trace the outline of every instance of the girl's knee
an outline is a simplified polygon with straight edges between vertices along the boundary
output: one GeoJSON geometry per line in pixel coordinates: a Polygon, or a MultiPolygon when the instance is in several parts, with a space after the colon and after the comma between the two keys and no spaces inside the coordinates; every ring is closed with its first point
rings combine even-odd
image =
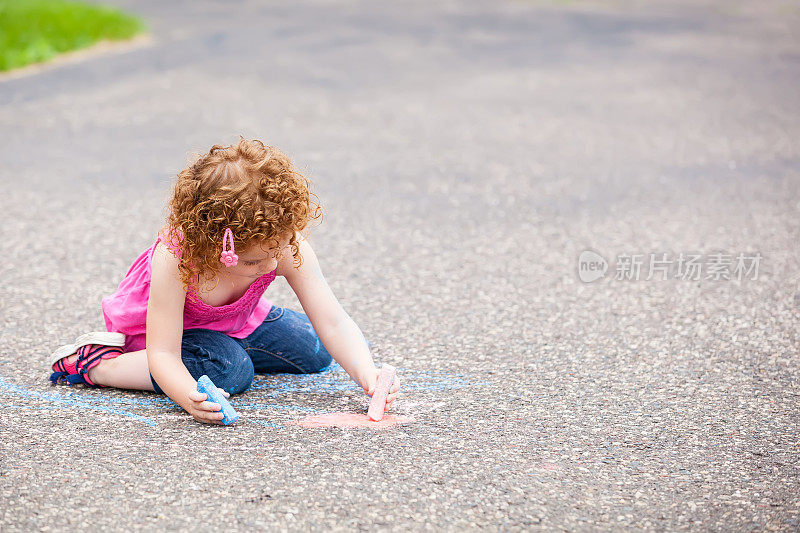
{"type": "Polygon", "coordinates": [[[286,310],[285,316],[293,322],[295,332],[299,330],[300,334],[295,333],[292,340],[297,356],[303,360],[302,366],[306,373],[316,373],[321,371],[330,366],[333,360],[331,356],[320,340],[306,314],[288,310],[286,310]]]}
{"type": "Polygon", "coordinates": [[[309,357],[307,363],[308,373],[315,373],[320,372],[330,366],[332,362],[332,357],[324,347],[320,347],[322,348],[309,357]]]}
{"type": "Polygon", "coordinates": [[[182,360],[192,376],[196,379],[203,375],[207,375],[216,386],[231,394],[237,394],[245,391],[251,386],[254,376],[254,368],[252,360],[242,346],[237,343],[234,339],[222,333],[203,330],[187,330],[184,334],[182,346],[182,360]]]}
{"type": "Polygon", "coordinates": [[[248,354],[242,350],[242,353],[228,358],[227,364],[222,367],[219,377],[219,382],[214,382],[216,386],[226,391],[232,395],[241,393],[250,388],[254,378],[254,366],[252,361],[248,354]]]}

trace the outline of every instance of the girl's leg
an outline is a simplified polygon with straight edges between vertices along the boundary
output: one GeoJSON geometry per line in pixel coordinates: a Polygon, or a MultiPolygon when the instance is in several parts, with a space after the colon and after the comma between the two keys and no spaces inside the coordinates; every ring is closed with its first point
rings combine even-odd
{"type": "Polygon", "coordinates": [[[141,349],[140,351],[124,353],[112,359],[104,359],[88,371],[89,379],[96,384],[125,389],[144,390],[154,390],[150,377],[148,366],[146,351],[141,349]]]}
{"type": "MultiPolygon", "coordinates": [[[[238,394],[248,389],[252,383],[254,375],[253,362],[238,340],[220,332],[206,329],[190,329],[184,331],[182,342],[182,361],[191,375],[196,379],[206,374],[215,385],[231,394],[238,394]]],[[[164,393],[147,371],[147,375],[151,382],[154,391],[160,394],[164,393]]]]}
{"type": "Polygon", "coordinates": [[[289,309],[273,306],[263,323],[247,337],[240,341],[252,360],[256,373],[308,373],[319,372],[331,364],[332,358],[320,340],[306,315],[289,309]]]}

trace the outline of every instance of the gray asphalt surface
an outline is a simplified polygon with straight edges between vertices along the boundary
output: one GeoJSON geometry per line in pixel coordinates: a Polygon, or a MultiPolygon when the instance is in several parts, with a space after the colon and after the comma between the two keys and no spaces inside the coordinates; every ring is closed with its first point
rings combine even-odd
{"type": "MultiPolygon", "coordinates": [[[[800,527],[798,337],[800,322],[800,9],[789,1],[595,2],[113,2],[147,18],[153,44],[0,82],[0,130],[3,140],[0,255],[0,528],[4,530],[373,530],[796,530],[800,527]],[[304,429],[288,423],[313,413],[365,410],[367,397],[336,365],[319,375],[263,375],[233,402],[242,416],[236,427],[201,426],[169,401],[152,393],[50,386],[45,362],[51,350],[86,331],[105,329],[99,307],[161,225],[169,182],[194,153],[239,136],[260,138],[286,151],[313,181],[326,215],[311,237],[328,283],[373,344],[375,360],[397,365],[406,385],[394,411],[417,420],[390,430],[304,429]],[[700,254],[710,270],[713,254],[761,257],[757,279],[660,279],[617,279],[620,254],[700,254]],[[610,263],[605,277],[587,284],[578,277],[578,256],[590,248],[610,263]]],[[[276,304],[301,309],[284,282],[267,291],[276,304]]]]}

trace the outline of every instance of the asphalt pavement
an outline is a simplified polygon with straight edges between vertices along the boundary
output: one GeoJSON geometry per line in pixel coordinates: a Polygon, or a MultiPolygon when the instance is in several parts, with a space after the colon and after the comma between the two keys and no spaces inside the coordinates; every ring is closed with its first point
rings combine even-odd
{"type": "MultiPolygon", "coordinates": [[[[0,524],[2,531],[224,530],[788,530],[800,530],[800,339],[800,8],[792,1],[586,1],[301,2],[111,1],[146,18],[150,41],[0,81],[0,131],[2,135],[0,265],[0,524]],[[319,375],[257,375],[251,390],[232,398],[242,418],[232,427],[200,425],[165,397],[145,392],[50,385],[45,362],[53,349],[87,331],[105,329],[99,306],[162,225],[169,183],[192,155],[241,135],[281,147],[311,179],[325,211],[310,237],[329,285],[371,342],[376,362],[396,365],[405,385],[393,411],[415,420],[388,429],[304,428],[293,423],[307,416],[340,411],[365,412],[368,398],[336,363],[319,375]]],[[[302,310],[286,282],[275,282],[266,295],[278,305],[302,310]]]]}

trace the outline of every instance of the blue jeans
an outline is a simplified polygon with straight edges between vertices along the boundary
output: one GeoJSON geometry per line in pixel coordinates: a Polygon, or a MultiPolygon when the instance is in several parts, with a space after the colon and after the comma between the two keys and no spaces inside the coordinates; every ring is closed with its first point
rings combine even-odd
{"type": "MultiPolygon", "coordinates": [[[[244,392],[252,383],[255,373],[309,373],[320,372],[331,364],[332,358],[315,332],[306,314],[283,308],[273,306],[261,325],[244,339],[238,339],[221,332],[205,329],[192,329],[184,330],[182,341],[182,361],[191,375],[196,379],[206,374],[216,386],[232,394],[244,392]]],[[[151,381],[156,393],[165,394],[151,375],[151,381]]]]}

